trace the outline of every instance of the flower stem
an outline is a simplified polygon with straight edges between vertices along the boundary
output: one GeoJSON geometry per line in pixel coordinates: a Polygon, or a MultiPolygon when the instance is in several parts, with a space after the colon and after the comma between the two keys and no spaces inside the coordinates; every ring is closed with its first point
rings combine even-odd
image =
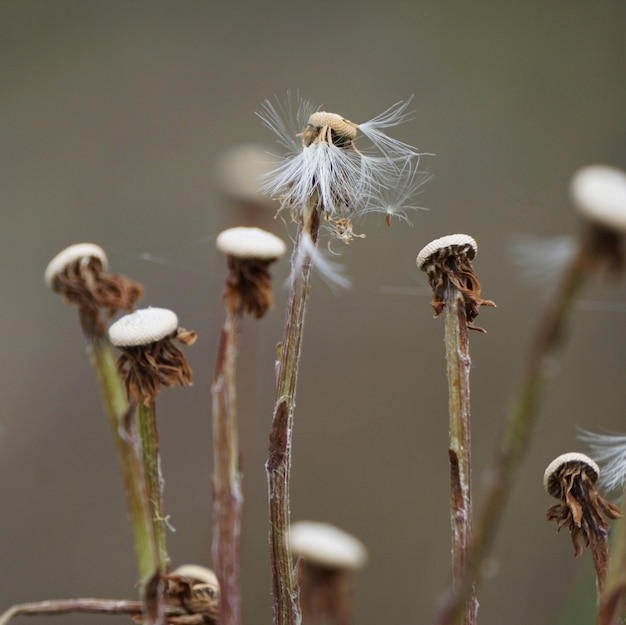
{"type": "MultiPolygon", "coordinates": [[[[81,613],[115,615],[129,615],[136,619],[142,619],[143,603],[138,601],[111,599],[89,598],[72,598],[70,599],[57,599],[17,604],[0,614],[0,625],[7,625],[11,619],[17,616],[60,615],[60,614],[81,613]]],[[[183,608],[175,606],[166,606],[166,615],[173,617],[183,617],[189,613],[183,608]]]]}
{"type": "Polygon", "coordinates": [[[117,600],[90,598],[81,598],[79,599],[60,599],[18,604],[13,606],[0,615],[0,625],[6,625],[12,618],[22,615],[28,616],[47,615],[54,615],[74,613],[109,614],[123,614],[141,617],[142,611],[142,603],[138,601],[117,600]]]}
{"type": "Polygon", "coordinates": [[[529,445],[533,426],[536,420],[548,369],[549,359],[553,357],[562,341],[562,334],[587,272],[589,261],[586,248],[583,246],[571,261],[564,274],[559,290],[551,300],[540,319],[532,345],[524,377],[516,399],[509,414],[508,422],[497,448],[494,460],[487,474],[487,488],[481,509],[475,523],[470,557],[462,582],[449,592],[437,619],[438,625],[448,625],[459,622],[463,606],[480,580],[480,569],[493,544],[502,514],[511,493],[517,471],[529,445]]]}
{"type": "Polygon", "coordinates": [[[600,593],[599,598],[596,625],[618,625],[626,610],[626,524],[622,521],[621,525],[612,536],[611,545],[611,551],[612,555],[604,588],[600,593]]]}
{"type": "Polygon", "coordinates": [[[300,625],[301,613],[299,602],[299,590],[288,541],[290,517],[289,494],[292,436],[297,377],[300,358],[305,310],[310,287],[311,257],[301,249],[302,235],[308,235],[316,244],[319,227],[319,210],[317,206],[317,197],[313,197],[298,227],[292,258],[292,267],[299,267],[300,271],[292,271],[291,284],[282,343],[279,348],[280,356],[278,365],[276,398],[270,435],[269,456],[266,465],[269,495],[270,523],[270,553],[272,573],[273,607],[274,625],[300,625]]]}
{"type": "Polygon", "coordinates": [[[227,311],[219,344],[215,376],[211,389],[212,395],[214,476],[213,481],[213,519],[212,552],[216,575],[220,583],[220,606],[219,621],[221,625],[237,625],[241,624],[240,556],[241,515],[243,500],[239,456],[236,392],[236,376],[237,338],[240,313],[227,311]]]}
{"type": "Polygon", "coordinates": [[[155,539],[153,530],[151,513],[145,488],[144,474],[134,449],[131,412],[116,368],[115,357],[108,339],[103,336],[90,336],[89,341],[89,354],[96,375],[116,450],[124,487],[134,541],[139,576],[141,580],[147,579],[155,570],[157,559],[154,543],[155,539]]]}
{"type": "Polygon", "coordinates": [[[137,406],[135,415],[139,450],[147,485],[147,495],[150,508],[157,556],[157,566],[161,573],[166,573],[169,566],[169,560],[166,547],[166,518],[163,511],[163,493],[164,481],[162,475],[159,448],[159,438],[154,403],[147,406],[141,401],[137,406]]]}
{"type": "MultiPolygon", "coordinates": [[[[471,360],[469,355],[468,324],[464,295],[449,281],[446,290],[445,341],[449,402],[449,426],[450,442],[449,455],[451,470],[450,510],[451,514],[453,583],[455,587],[462,580],[467,567],[472,531],[471,464],[471,439],[470,374],[471,360]]],[[[464,625],[472,625],[476,623],[477,602],[473,593],[468,599],[465,611],[464,625]]]]}
{"type": "Polygon", "coordinates": [[[163,487],[164,483],[162,475],[159,451],[159,439],[154,402],[147,406],[140,400],[135,411],[137,448],[136,452],[142,465],[146,488],[147,500],[151,514],[150,519],[154,541],[153,546],[155,558],[150,576],[142,579],[142,587],[146,621],[160,625],[165,624],[164,585],[164,576],[169,570],[169,560],[166,548],[166,518],[163,512],[163,487]]]}

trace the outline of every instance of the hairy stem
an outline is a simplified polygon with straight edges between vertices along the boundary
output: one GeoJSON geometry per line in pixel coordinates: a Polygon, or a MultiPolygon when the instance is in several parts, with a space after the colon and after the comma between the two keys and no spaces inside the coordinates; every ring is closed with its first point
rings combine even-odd
{"type": "Polygon", "coordinates": [[[124,487],[133,536],[139,576],[141,580],[148,579],[157,567],[157,556],[150,504],[145,484],[144,472],[135,450],[135,438],[131,415],[132,409],[127,402],[124,389],[116,368],[114,355],[111,346],[106,337],[90,336],[89,341],[89,354],[96,375],[116,450],[124,487]]]}
{"type": "Polygon", "coordinates": [[[147,578],[142,579],[142,587],[146,613],[146,617],[157,624],[165,623],[163,576],[168,572],[169,562],[166,546],[166,518],[163,511],[163,479],[161,471],[159,448],[159,438],[154,405],[146,406],[143,402],[139,402],[135,412],[137,440],[137,452],[141,462],[145,478],[147,498],[151,514],[150,519],[154,541],[155,559],[151,575],[147,578]]]}
{"type": "Polygon", "coordinates": [[[141,401],[137,406],[135,416],[140,453],[147,484],[147,493],[150,508],[156,547],[158,568],[162,573],[166,573],[169,565],[169,560],[166,547],[166,520],[163,510],[163,493],[164,481],[162,475],[159,448],[159,438],[154,405],[147,406],[141,401]]]}
{"type": "Polygon", "coordinates": [[[13,606],[0,615],[0,625],[6,625],[12,618],[19,616],[58,615],[72,613],[111,614],[123,614],[137,616],[141,616],[143,604],[138,601],[116,600],[92,598],[81,598],[79,599],[63,599],[24,603],[13,606]]]}
{"type": "Polygon", "coordinates": [[[213,519],[212,552],[216,575],[220,583],[220,606],[219,625],[239,625],[241,621],[240,556],[241,515],[243,501],[239,455],[236,392],[236,366],[239,313],[227,311],[219,345],[215,375],[211,389],[212,395],[213,449],[214,464],[213,487],[213,519]]]}
{"type": "Polygon", "coordinates": [[[269,495],[270,527],[270,551],[272,578],[274,625],[299,625],[301,621],[298,583],[293,569],[291,552],[288,542],[290,515],[289,488],[290,480],[292,438],[297,376],[300,358],[305,310],[310,287],[311,258],[307,255],[302,256],[301,241],[303,234],[309,235],[316,243],[319,226],[319,214],[316,197],[311,202],[298,228],[292,258],[292,267],[299,267],[301,271],[292,271],[291,282],[284,331],[277,372],[277,392],[270,435],[269,456],[266,465],[269,495]]]}
{"type": "MultiPolygon", "coordinates": [[[[453,587],[461,582],[467,568],[472,532],[471,463],[471,420],[470,397],[470,376],[471,360],[469,355],[468,324],[464,296],[449,282],[446,290],[445,341],[449,403],[449,425],[450,443],[449,454],[451,470],[450,510],[451,514],[453,587]]],[[[464,625],[472,625],[476,624],[477,601],[473,594],[468,599],[465,610],[464,625]]]]}
{"type": "MultiPolygon", "coordinates": [[[[19,604],[13,606],[0,615],[0,625],[6,625],[13,618],[19,616],[44,616],[74,613],[81,613],[115,615],[129,615],[135,618],[142,618],[143,603],[138,601],[92,598],[70,598],[49,600],[19,604]]],[[[169,617],[184,616],[187,612],[182,608],[167,605],[166,612],[169,617]]]]}
{"type": "Polygon", "coordinates": [[[580,252],[574,257],[565,272],[559,290],[550,301],[539,322],[532,345],[524,377],[516,399],[509,414],[507,425],[499,442],[493,462],[487,474],[485,498],[475,524],[470,558],[462,582],[454,589],[450,589],[437,619],[438,625],[449,625],[460,622],[463,606],[480,580],[480,569],[493,544],[502,514],[511,494],[516,474],[529,445],[532,429],[536,419],[550,359],[554,356],[562,342],[563,331],[584,280],[588,265],[586,250],[582,247],[580,252]]]}

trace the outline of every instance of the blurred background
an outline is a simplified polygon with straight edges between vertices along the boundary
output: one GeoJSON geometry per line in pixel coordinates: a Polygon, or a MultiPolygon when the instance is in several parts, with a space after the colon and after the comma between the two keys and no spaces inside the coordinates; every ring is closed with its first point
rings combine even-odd
{"type": "MultiPolygon", "coordinates": [[[[415,269],[415,255],[430,239],[459,231],[474,235],[481,249],[474,264],[485,295],[499,305],[482,311],[477,322],[489,332],[471,335],[475,506],[481,502],[481,481],[514,394],[536,318],[548,291],[524,281],[510,259],[516,236],[577,234],[580,223],[568,197],[568,180],[576,168],[595,161],[626,168],[626,5],[619,1],[523,2],[276,2],[7,0],[0,3],[0,278],[5,339],[0,348],[0,610],[20,601],[72,596],[135,597],[135,564],[115,456],[74,309],[44,287],[43,270],[50,259],[68,244],[92,240],[107,249],[113,271],[127,274],[146,286],[143,304],[171,307],[200,340],[186,351],[195,373],[194,387],[163,391],[158,403],[168,513],[176,532],[169,536],[172,561],[210,564],[210,384],[223,312],[220,299],[227,265],[213,246],[219,230],[242,223],[261,225],[287,239],[292,232],[269,208],[239,207],[227,198],[218,168],[227,150],[251,142],[276,152],[276,141],[255,115],[264,100],[292,90],[358,123],[413,95],[414,119],[391,134],[428,152],[420,166],[433,175],[416,201],[429,210],[411,214],[412,227],[373,216],[357,224],[368,238],[334,247],[354,286],[337,294],[316,277],[308,310],[299,383],[293,453],[292,518],[329,521],[358,536],[369,548],[370,564],[356,578],[357,623],[432,623],[439,595],[449,582],[447,406],[442,320],[432,320],[426,277],[415,269]]],[[[585,288],[561,361],[548,385],[532,445],[506,513],[480,596],[479,623],[591,623],[595,585],[588,552],[575,561],[568,535],[543,519],[550,501],[542,488],[543,469],[558,453],[585,448],[576,441],[576,428],[625,431],[625,286],[596,282],[585,288]]],[[[282,333],[288,260],[274,266],[276,307],[263,321],[245,321],[241,337],[240,410],[245,500],[243,548],[244,622],[271,623],[265,460],[272,409],[274,348],[282,333]]],[[[67,623],[129,622],[123,617],[55,617],[67,623]]]]}

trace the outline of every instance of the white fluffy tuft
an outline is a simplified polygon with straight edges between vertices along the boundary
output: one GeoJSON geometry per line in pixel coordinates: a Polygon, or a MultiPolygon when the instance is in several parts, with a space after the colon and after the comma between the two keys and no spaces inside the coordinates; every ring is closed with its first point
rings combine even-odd
{"type": "Polygon", "coordinates": [[[623,491],[626,485],[626,435],[620,434],[600,434],[580,429],[578,438],[589,446],[590,454],[599,465],[601,469],[599,483],[607,492],[616,491],[623,491]]]}

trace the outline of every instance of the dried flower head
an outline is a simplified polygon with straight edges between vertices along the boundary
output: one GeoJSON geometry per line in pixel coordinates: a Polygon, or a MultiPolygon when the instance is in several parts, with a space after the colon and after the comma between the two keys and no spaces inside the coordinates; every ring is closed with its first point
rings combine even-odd
{"type": "Polygon", "coordinates": [[[235,227],[224,231],[219,234],[216,241],[216,248],[227,256],[229,272],[223,297],[227,309],[232,313],[248,313],[260,319],[273,304],[269,266],[286,253],[286,245],[280,238],[259,228],[235,227]]]}
{"type": "Polygon", "coordinates": [[[570,191],[572,199],[584,217],[626,235],[626,172],[606,165],[590,165],[582,168],[575,173],[571,180],[570,191]]]}
{"type": "Polygon", "coordinates": [[[136,301],[142,294],[142,287],[127,277],[108,273],[108,260],[103,248],[91,243],[83,243],[73,245],[63,250],[50,261],[44,273],[45,283],[54,291],[60,293],[67,302],[78,305],[81,323],[85,333],[89,335],[93,333],[97,336],[102,336],[106,329],[99,313],[99,309],[104,309],[109,319],[119,310],[132,311],[136,301]]]}
{"type": "Polygon", "coordinates": [[[366,563],[368,558],[367,549],[361,541],[344,531],[330,524],[310,521],[299,521],[291,525],[289,536],[289,541],[293,552],[303,558],[306,562],[327,568],[347,570],[356,570],[362,568],[366,563]]]}
{"type": "Polygon", "coordinates": [[[268,155],[266,146],[248,143],[232,147],[220,154],[215,170],[216,185],[222,197],[230,203],[245,208],[251,209],[250,216],[255,215],[259,218],[259,211],[275,209],[277,204],[260,190],[260,178],[274,168],[277,164],[277,160],[268,155]]]}
{"type": "Polygon", "coordinates": [[[211,625],[215,624],[219,615],[220,595],[220,587],[216,575],[212,570],[202,566],[193,564],[186,564],[178,567],[166,576],[165,599],[166,605],[176,606],[184,609],[189,614],[167,619],[174,625],[200,625],[204,623],[211,625]]]}
{"type": "Polygon", "coordinates": [[[169,309],[148,307],[122,317],[109,327],[109,336],[111,343],[119,348],[122,353],[117,362],[118,369],[123,378],[128,398],[143,402],[147,406],[151,405],[159,392],[161,383],[167,386],[192,384],[192,372],[183,353],[172,341],[174,339],[186,345],[192,345],[197,338],[195,333],[178,327],[178,317],[169,309]]]}
{"type": "Polygon", "coordinates": [[[610,276],[621,277],[626,269],[626,173],[618,169],[603,165],[593,165],[581,169],[573,175],[570,185],[571,198],[585,219],[585,225],[582,235],[582,241],[587,253],[590,266],[603,270],[610,276]]]}
{"type": "Polygon", "coordinates": [[[559,499],[559,503],[549,507],[546,513],[547,520],[557,522],[559,531],[564,526],[570,531],[576,558],[582,553],[582,543],[590,549],[596,572],[598,587],[601,591],[604,584],[609,561],[608,530],[609,525],[605,518],[615,519],[622,517],[619,508],[601,497],[594,487],[600,473],[598,465],[590,458],[583,453],[571,452],[559,456],[549,464],[544,473],[544,489],[552,496],[559,499]]]}
{"type": "Polygon", "coordinates": [[[415,165],[407,166],[407,161],[419,160],[419,153],[412,146],[387,136],[384,131],[407,120],[407,108],[410,101],[397,103],[372,120],[357,124],[337,114],[317,110],[309,101],[298,99],[294,108],[289,95],[287,106],[274,106],[269,100],[264,103],[260,118],[279,138],[280,142],[288,151],[282,163],[271,173],[266,176],[263,188],[270,196],[280,199],[282,207],[290,210],[294,220],[298,221],[312,201],[335,236],[347,243],[353,238],[352,221],[356,215],[375,210],[383,212],[381,194],[398,185],[399,179],[406,189],[412,186],[402,181],[410,177],[415,165]],[[360,133],[370,141],[369,148],[359,149],[356,144],[360,133]]]}
{"type": "Polygon", "coordinates": [[[447,288],[451,283],[464,297],[468,328],[484,332],[482,328],[473,325],[473,321],[478,315],[480,306],[495,306],[494,301],[482,299],[480,284],[474,272],[471,261],[475,257],[478,248],[475,240],[471,236],[463,234],[454,234],[435,239],[424,247],[418,254],[416,261],[417,267],[426,273],[433,291],[433,297],[431,305],[435,312],[435,317],[439,316],[445,305],[445,296],[447,288]]]}
{"type": "Polygon", "coordinates": [[[301,589],[301,597],[303,621],[313,623],[336,623],[340,625],[347,625],[353,622],[352,572],[365,566],[368,555],[363,543],[351,535],[330,524],[307,521],[293,523],[290,529],[289,540],[293,552],[299,556],[299,582],[301,589]]]}

